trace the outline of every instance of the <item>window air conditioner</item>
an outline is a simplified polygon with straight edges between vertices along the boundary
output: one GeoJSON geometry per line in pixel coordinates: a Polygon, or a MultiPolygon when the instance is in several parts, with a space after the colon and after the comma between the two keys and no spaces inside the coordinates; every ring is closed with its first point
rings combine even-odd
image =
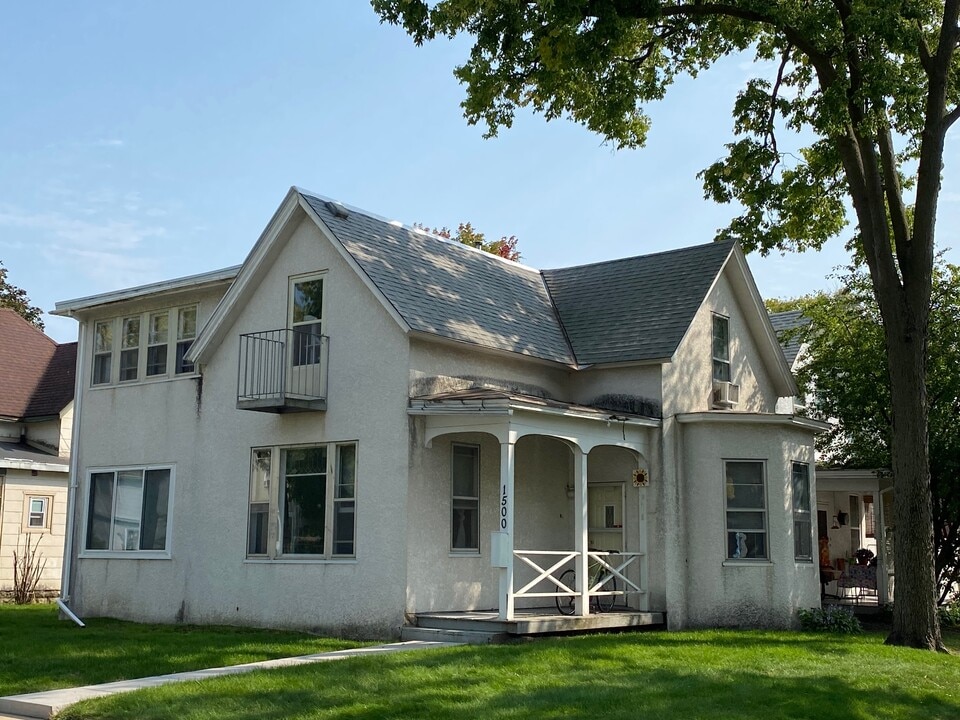
{"type": "Polygon", "coordinates": [[[713,388],[713,406],[725,409],[730,409],[738,404],[739,400],[739,385],[730,382],[722,381],[714,381],[713,388]]]}

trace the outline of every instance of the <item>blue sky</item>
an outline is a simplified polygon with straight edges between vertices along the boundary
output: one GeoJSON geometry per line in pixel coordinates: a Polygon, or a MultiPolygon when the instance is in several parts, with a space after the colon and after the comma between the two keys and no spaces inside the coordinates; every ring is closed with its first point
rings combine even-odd
{"type": "MultiPolygon", "coordinates": [[[[648,109],[655,123],[646,149],[616,152],[580,126],[524,114],[496,139],[483,140],[483,128],[467,126],[459,106],[464,93],[451,73],[469,50],[465,41],[438,41],[417,49],[398,28],[383,26],[364,0],[257,2],[101,2],[7,4],[0,35],[0,257],[13,281],[46,311],[59,301],[241,263],[290,186],[298,185],[390,218],[438,226],[470,221],[488,236],[518,235],[524,263],[541,269],[591,262],[708,242],[736,211],[704,201],[696,173],[721,156],[731,133],[730,108],[735,93],[753,70],[745,58],[731,58],[696,81],[681,81],[662,103],[648,109]]],[[[839,240],[820,253],[749,258],[763,296],[787,297],[834,285],[826,276],[846,258],[839,240]]],[[[939,226],[940,246],[959,247],[960,183],[950,162],[958,147],[956,128],[948,141],[939,226]]],[[[47,316],[47,333],[60,342],[76,339],[75,321],[47,316]]]]}

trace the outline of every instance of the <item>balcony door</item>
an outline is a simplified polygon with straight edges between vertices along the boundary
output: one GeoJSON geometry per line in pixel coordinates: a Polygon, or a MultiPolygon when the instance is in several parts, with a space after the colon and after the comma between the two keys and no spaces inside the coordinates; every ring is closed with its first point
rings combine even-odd
{"type": "Polygon", "coordinates": [[[317,394],[322,373],[321,365],[323,357],[322,347],[324,292],[324,275],[314,275],[294,277],[290,281],[288,326],[290,329],[289,338],[287,394],[294,396],[312,396],[317,394]]]}

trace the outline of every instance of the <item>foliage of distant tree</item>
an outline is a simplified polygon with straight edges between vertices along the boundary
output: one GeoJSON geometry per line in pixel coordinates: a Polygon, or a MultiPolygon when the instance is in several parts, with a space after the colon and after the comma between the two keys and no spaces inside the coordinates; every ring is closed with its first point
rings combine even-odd
{"type": "Polygon", "coordinates": [[[42,320],[42,310],[38,307],[31,305],[26,292],[8,281],[8,271],[0,260],[0,306],[12,309],[33,325],[39,329],[44,331],[44,324],[42,320]]]}
{"type": "Polygon", "coordinates": [[[732,112],[737,139],[727,145],[727,156],[701,172],[706,196],[720,203],[737,202],[743,210],[718,237],[737,238],[747,251],[816,249],[845,230],[850,206],[858,223],[851,241],[869,270],[883,328],[893,416],[892,463],[895,476],[896,553],[899,563],[890,643],[943,651],[937,615],[926,398],[927,345],[936,221],[947,132],[960,116],[960,0],[558,0],[531,2],[505,0],[371,0],[382,21],[402,26],[417,44],[439,37],[467,36],[472,45],[468,59],[453,72],[465,86],[464,113],[469,123],[485,122],[489,137],[511,124],[518,108],[531,108],[549,120],[567,116],[622,148],[643,146],[650,124],[642,105],[662,99],[677,76],[696,76],[722,58],[748,50],[756,54],[755,76],[738,92],[732,112]],[[801,148],[787,147],[783,140],[788,132],[801,148]]]}
{"type": "Polygon", "coordinates": [[[487,241],[484,234],[475,230],[470,222],[459,224],[455,235],[448,227],[435,228],[431,230],[421,224],[417,223],[413,226],[427,230],[441,237],[467,245],[515,262],[521,260],[521,253],[517,250],[518,240],[516,236],[504,236],[497,240],[487,241]]]}
{"type": "MultiPolygon", "coordinates": [[[[799,384],[809,396],[808,411],[818,417],[837,421],[831,431],[818,437],[819,458],[825,465],[861,468],[885,468],[890,466],[892,429],[891,393],[880,315],[868,275],[863,270],[849,269],[840,278],[841,290],[782,302],[802,311],[812,323],[798,330],[807,344],[805,356],[797,371],[799,384]]],[[[929,334],[929,368],[927,383],[930,465],[938,603],[948,601],[953,584],[960,582],[960,267],[939,262],[934,269],[929,334]]]]}

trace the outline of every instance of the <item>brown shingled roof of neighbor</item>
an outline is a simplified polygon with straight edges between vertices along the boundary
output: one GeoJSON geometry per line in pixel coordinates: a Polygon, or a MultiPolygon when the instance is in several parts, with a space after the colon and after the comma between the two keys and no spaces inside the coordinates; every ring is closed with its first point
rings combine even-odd
{"type": "Polygon", "coordinates": [[[57,415],[73,399],[77,343],[59,345],[12,310],[8,308],[0,308],[0,417],[19,420],[57,415]]]}

